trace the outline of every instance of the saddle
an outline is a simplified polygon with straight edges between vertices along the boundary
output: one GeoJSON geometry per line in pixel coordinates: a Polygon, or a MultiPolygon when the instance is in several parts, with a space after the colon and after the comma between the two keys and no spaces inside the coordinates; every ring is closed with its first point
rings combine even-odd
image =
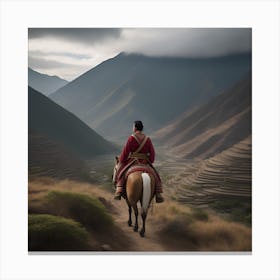
{"type": "Polygon", "coordinates": [[[141,153],[133,152],[135,153],[131,153],[129,157],[130,158],[137,159],[141,159],[149,161],[147,160],[149,160],[148,157],[149,154],[141,153]]]}
{"type": "Polygon", "coordinates": [[[143,172],[148,173],[153,176],[155,176],[154,171],[149,165],[141,164],[137,164],[133,165],[126,171],[125,176],[125,180],[127,180],[127,178],[131,173],[138,172],[143,172]]]}

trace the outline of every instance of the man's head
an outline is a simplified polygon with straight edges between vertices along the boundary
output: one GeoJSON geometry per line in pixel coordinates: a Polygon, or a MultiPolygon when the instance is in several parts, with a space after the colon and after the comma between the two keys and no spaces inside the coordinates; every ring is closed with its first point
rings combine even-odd
{"type": "Polygon", "coordinates": [[[136,131],[142,131],[144,127],[142,121],[138,120],[136,121],[134,121],[133,131],[135,132],[136,131]]]}

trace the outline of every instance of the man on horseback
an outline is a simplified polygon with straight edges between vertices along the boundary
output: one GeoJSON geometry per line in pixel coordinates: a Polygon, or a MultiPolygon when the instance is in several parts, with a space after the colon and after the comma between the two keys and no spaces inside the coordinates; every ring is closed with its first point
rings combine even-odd
{"type": "Polygon", "coordinates": [[[133,128],[133,134],[128,138],[127,142],[122,151],[119,160],[119,167],[117,171],[117,178],[116,191],[114,199],[119,200],[121,199],[121,196],[124,191],[125,180],[126,172],[130,167],[136,164],[140,166],[145,166],[151,173],[154,177],[156,186],[155,190],[156,202],[160,203],[164,201],[163,197],[161,195],[162,191],[162,187],[161,180],[158,173],[152,165],[155,159],[155,153],[153,145],[149,137],[142,133],[143,127],[143,123],[140,121],[135,121],[133,128]]]}

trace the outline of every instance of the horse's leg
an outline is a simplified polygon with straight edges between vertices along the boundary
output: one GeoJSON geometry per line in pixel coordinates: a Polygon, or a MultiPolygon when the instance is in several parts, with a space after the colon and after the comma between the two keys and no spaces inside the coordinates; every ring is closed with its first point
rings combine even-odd
{"type": "Polygon", "coordinates": [[[127,198],[134,211],[135,216],[135,220],[134,231],[138,231],[138,210],[137,203],[141,198],[142,189],[142,185],[141,172],[134,172],[129,175],[127,179],[126,186],[127,198]]]}
{"type": "Polygon", "coordinates": [[[135,216],[135,220],[134,231],[137,232],[138,230],[138,209],[137,204],[134,204],[133,207],[135,216]]]}
{"type": "Polygon", "coordinates": [[[128,208],[129,218],[127,223],[130,228],[132,225],[131,212],[132,214],[132,208],[130,205],[128,208]]]}
{"type": "Polygon", "coordinates": [[[146,173],[144,173],[142,174],[143,186],[143,190],[141,202],[141,209],[142,223],[142,227],[140,231],[140,236],[143,237],[144,237],[145,233],[145,224],[149,206],[150,203],[152,198],[152,194],[154,193],[154,177],[146,173]]]}
{"type": "Polygon", "coordinates": [[[132,217],[131,219],[132,209],[131,204],[129,202],[127,198],[126,197],[126,202],[128,207],[129,217],[127,224],[128,222],[128,226],[131,226],[132,224],[132,217]]]}
{"type": "Polygon", "coordinates": [[[144,211],[141,215],[142,216],[142,220],[143,224],[142,222],[142,228],[140,232],[140,236],[143,237],[144,237],[145,233],[145,223],[147,215],[144,211]]]}

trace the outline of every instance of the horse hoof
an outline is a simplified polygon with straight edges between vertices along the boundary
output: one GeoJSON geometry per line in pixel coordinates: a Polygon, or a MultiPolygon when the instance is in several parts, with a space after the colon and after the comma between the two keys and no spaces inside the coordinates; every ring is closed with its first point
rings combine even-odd
{"type": "Polygon", "coordinates": [[[128,226],[131,227],[132,226],[132,222],[130,221],[128,221],[128,226]]]}
{"type": "Polygon", "coordinates": [[[137,232],[138,231],[138,227],[134,227],[134,232],[137,232]]]}
{"type": "Polygon", "coordinates": [[[141,237],[144,237],[145,234],[144,231],[141,230],[139,234],[140,234],[141,237]]]}

